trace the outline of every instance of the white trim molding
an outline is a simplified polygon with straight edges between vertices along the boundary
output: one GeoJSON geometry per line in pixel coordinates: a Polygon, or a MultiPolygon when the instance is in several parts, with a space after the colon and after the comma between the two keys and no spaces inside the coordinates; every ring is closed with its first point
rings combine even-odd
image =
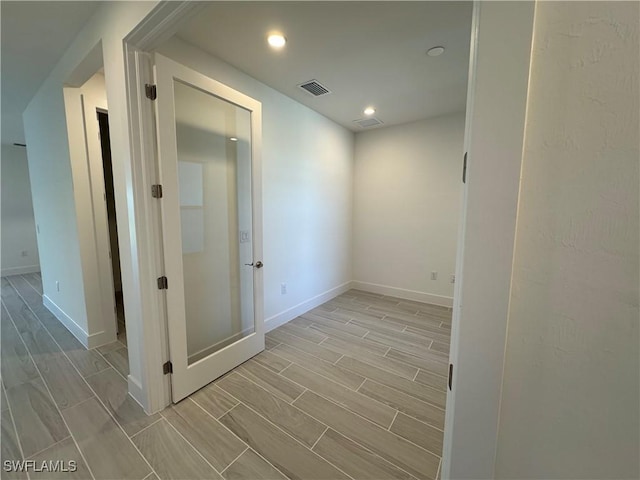
{"type": "Polygon", "coordinates": [[[353,288],[353,282],[349,281],[302,302],[284,311],[265,319],[265,333],[270,331],[292,320],[314,308],[321,305],[353,288]]]}
{"type": "Polygon", "coordinates": [[[81,327],[68,315],[54,302],[44,293],[43,298],[43,306],[48,309],[86,348],[89,348],[89,336],[85,330],[81,327]]]}
{"type": "Polygon", "coordinates": [[[129,374],[127,378],[128,386],[128,391],[130,396],[144,409],[144,402],[146,397],[145,392],[142,386],[138,380],[130,375],[129,374]]]}
{"type": "Polygon", "coordinates": [[[6,268],[1,270],[1,275],[2,277],[14,275],[28,274],[32,273],[36,273],[40,272],[40,265],[39,264],[35,265],[16,267],[12,267],[6,268]]]}
{"type": "Polygon", "coordinates": [[[43,304],[79,341],[88,349],[94,348],[111,343],[117,340],[117,337],[112,332],[104,331],[97,332],[90,335],[81,327],[54,302],[45,294],[43,297],[43,304]]]}
{"type": "Polygon", "coordinates": [[[439,295],[389,286],[359,281],[353,281],[351,287],[352,288],[402,299],[411,300],[429,304],[452,308],[453,304],[453,297],[439,295]]]}

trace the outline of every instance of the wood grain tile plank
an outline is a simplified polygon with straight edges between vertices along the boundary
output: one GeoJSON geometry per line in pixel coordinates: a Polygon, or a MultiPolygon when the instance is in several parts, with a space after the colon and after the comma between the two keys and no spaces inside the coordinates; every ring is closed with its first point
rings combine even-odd
{"type": "Polygon", "coordinates": [[[351,353],[362,352],[382,356],[387,352],[388,347],[382,344],[365,339],[359,339],[355,337],[347,338],[337,338],[333,336],[323,342],[323,346],[343,353],[351,353]]]}
{"type": "Polygon", "coordinates": [[[341,354],[322,346],[309,342],[280,330],[281,329],[277,329],[268,333],[267,338],[273,339],[281,344],[285,344],[303,351],[318,358],[332,363],[338,360],[341,356],[341,354]]]}
{"type": "Polygon", "coordinates": [[[392,349],[387,352],[385,356],[392,359],[414,366],[427,371],[446,376],[448,373],[448,362],[444,359],[441,356],[429,353],[425,353],[423,357],[418,357],[414,355],[408,354],[392,348],[392,349]]]}
{"type": "Polygon", "coordinates": [[[164,418],[157,422],[133,437],[133,441],[161,479],[218,479],[222,478],[196,451],[182,436],[172,428],[164,418]]]}
{"type": "Polygon", "coordinates": [[[443,431],[437,429],[432,426],[419,421],[402,413],[399,413],[393,423],[389,430],[407,439],[438,456],[442,456],[443,440],[443,431]]]}
{"type": "Polygon", "coordinates": [[[429,350],[429,345],[422,345],[422,346],[404,342],[387,336],[383,336],[378,332],[370,332],[366,338],[367,340],[378,343],[388,348],[393,348],[412,355],[424,357],[430,354],[435,355],[433,351],[429,350]]]}
{"type": "Polygon", "coordinates": [[[332,479],[333,480],[348,479],[349,477],[322,458],[293,439],[244,405],[240,404],[222,417],[220,421],[253,449],[261,455],[286,476],[291,479],[322,480],[332,479]]]}
{"type": "Polygon", "coordinates": [[[0,384],[0,411],[4,411],[4,410],[8,409],[8,404],[6,396],[5,389],[3,384],[0,384]]]}
{"type": "Polygon", "coordinates": [[[322,316],[308,313],[301,316],[313,322],[312,325],[321,325],[329,328],[333,330],[339,330],[357,337],[360,338],[368,332],[368,329],[356,325],[344,323],[322,316]]]}
{"type": "Polygon", "coordinates": [[[447,343],[440,342],[438,341],[434,341],[430,347],[431,350],[444,354],[445,358],[448,358],[449,353],[450,349],[450,345],[447,343]]]}
{"type": "Polygon", "coordinates": [[[247,447],[244,443],[218,422],[212,418],[194,402],[187,398],[179,403],[164,410],[162,414],[171,425],[219,472],[223,470],[233,462],[247,447]]]}
{"type": "Polygon", "coordinates": [[[223,477],[227,480],[287,480],[285,476],[257,454],[252,449],[248,449],[222,473],[223,477]]]}
{"type": "Polygon", "coordinates": [[[287,323],[289,324],[298,326],[302,328],[306,328],[312,324],[312,322],[300,316],[295,318],[288,322],[287,323]]]}
{"type": "Polygon", "coordinates": [[[43,381],[39,378],[30,382],[21,384],[7,389],[7,396],[13,416],[18,437],[22,446],[24,455],[28,457],[50,446],[67,437],[69,433],[57,409],[54,401],[49,394],[43,381]]]}
{"type": "Polygon", "coordinates": [[[339,433],[369,449],[386,460],[419,478],[434,479],[436,475],[439,463],[439,458],[431,453],[380,427],[317,395],[310,391],[306,391],[294,404],[312,416],[318,419],[339,433]]]}
{"type": "Polygon", "coordinates": [[[419,335],[408,334],[403,332],[388,332],[372,331],[366,336],[371,340],[384,344],[390,347],[395,347],[400,344],[414,346],[426,350],[428,349],[432,341],[432,339],[419,335]]]}
{"type": "Polygon", "coordinates": [[[411,475],[388,462],[381,457],[376,455],[330,428],[321,438],[313,450],[348,474],[354,479],[359,480],[402,479],[414,479],[411,475]]]}
{"type": "Polygon", "coordinates": [[[273,339],[267,335],[266,337],[265,335],[265,348],[266,350],[270,350],[280,344],[280,342],[273,339]]]}
{"type": "Polygon", "coordinates": [[[405,333],[413,335],[421,336],[426,338],[447,344],[451,343],[450,342],[451,331],[443,328],[439,326],[438,327],[429,325],[422,328],[418,328],[407,326],[405,333]]]}
{"type": "Polygon", "coordinates": [[[271,394],[240,375],[233,373],[218,382],[218,386],[240,401],[245,404],[302,443],[310,447],[315,443],[325,430],[325,426],[290,404],[271,394]]]}
{"type": "Polygon", "coordinates": [[[40,314],[44,312],[51,314],[44,306],[42,300],[42,296],[37,291],[36,292],[26,280],[19,276],[12,276],[10,279],[10,284],[19,294],[24,301],[31,309],[38,318],[40,318],[40,314]]]}
{"type": "Polygon", "coordinates": [[[364,377],[353,372],[323,361],[309,355],[301,351],[286,345],[282,345],[273,350],[274,353],[285,358],[290,361],[354,390],[358,388],[364,380],[364,377]]]}
{"type": "Polygon", "coordinates": [[[415,382],[421,383],[430,387],[445,391],[447,387],[447,377],[443,376],[424,370],[420,370],[415,378],[415,382]]]}
{"type": "Polygon", "coordinates": [[[350,323],[367,329],[371,331],[378,331],[384,333],[391,334],[402,331],[407,327],[403,324],[398,322],[386,322],[385,319],[379,319],[375,317],[370,317],[370,319],[356,318],[351,319],[350,323]]]}
{"type": "Polygon", "coordinates": [[[96,478],[107,479],[142,479],[150,473],[150,468],[124,433],[99,403],[97,399],[92,399],[63,411],[63,415],[79,448],[96,478]]]}
{"type": "Polygon", "coordinates": [[[294,325],[288,324],[284,324],[277,329],[308,341],[317,344],[321,342],[326,339],[326,335],[319,332],[304,328],[294,325]]]}
{"type": "Polygon", "coordinates": [[[386,428],[390,426],[396,413],[395,409],[391,408],[364,395],[356,392],[326,378],[316,374],[295,364],[284,371],[282,375],[301,385],[374,422],[386,428]]]}
{"type": "Polygon", "coordinates": [[[0,322],[0,366],[3,383],[7,389],[40,378],[40,376],[33,362],[16,329],[10,319],[4,306],[2,304],[0,322]]]}
{"type": "Polygon", "coordinates": [[[21,335],[38,369],[49,389],[57,405],[63,409],[79,403],[93,396],[83,379],[77,372],[71,363],[46,330],[40,323],[38,328],[34,331],[30,330],[23,333],[21,335]]]}
{"type": "Polygon", "coordinates": [[[233,398],[214,384],[212,383],[199,390],[189,397],[215,418],[219,418],[238,404],[238,401],[233,398]]]}
{"type": "Polygon", "coordinates": [[[444,409],[446,401],[446,393],[409,380],[398,376],[353,358],[344,356],[341,360],[337,362],[337,365],[366,377],[379,383],[395,389],[399,391],[444,409]]]}
{"type": "Polygon", "coordinates": [[[88,350],[56,319],[50,319],[46,323],[42,322],[56,342],[65,353],[83,377],[86,377],[111,367],[96,350],[88,350]]]}
{"type": "Polygon", "coordinates": [[[28,473],[31,479],[53,480],[57,479],[61,480],[86,479],[91,479],[91,474],[72,437],[67,438],[30,458],[36,461],[39,466],[46,462],[64,461],[63,468],[67,470],[58,472],[46,471],[39,472],[32,470],[28,473]],[[75,463],[75,469],[71,469],[70,461],[75,463]]]}
{"type": "Polygon", "coordinates": [[[358,359],[365,362],[370,365],[380,368],[394,374],[405,378],[412,381],[418,371],[416,367],[385,357],[364,352],[358,352],[357,354],[350,352],[345,354],[350,357],[358,359]]]}
{"type": "Polygon", "coordinates": [[[129,369],[128,350],[125,346],[121,348],[115,349],[104,354],[105,359],[124,377],[127,378],[129,373],[129,369]]]}
{"type": "Polygon", "coordinates": [[[119,424],[130,437],[159,418],[159,414],[147,415],[142,408],[128,393],[128,383],[112,367],[108,369],[86,378],[86,380],[97,395],[119,424]]]}
{"type": "Polygon", "coordinates": [[[444,429],[445,410],[411,396],[392,388],[367,380],[358,390],[358,392],[418,419],[439,429],[444,429]]]}
{"type": "Polygon", "coordinates": [[[22,275],[25,280],[41,295],[43,294],[42,282],[40,276],[34,273],[30,273],[32,274],[26,274],[22,275]]]}
{"type": "Polygon", "coordinates": [[[18,294],[12,285],[8,285],[4,287],[3,286],[1,292],[2,300],[11,318],[19,333],[23,333],[29,331],[33,331],[41,327],[41,323],[28,306],[18,294]]]}
{"type": "Polygon", "coordinates": [[[253,357],[252,356],[252,361],[259,364],[264,367],[269,369],[277,373],[283,370],[292,363],[267,351],[264,351],[253,357]]]}
{"type": "Polygon", "coordinates": [[[407,326],[411,326],[415,328],[421,328],[426,325],[439,326],[441,320],[432,319],[411,314],[398,312],[392,312],[379,310],[373,307],[365,311],[370,315],[376,314],[379,315],[383,315],[385,319],[390,322],[399,322],[407,326]]]}
{"type": "Polygon", "coordinates": [[[382,320],[387,314],[383,312],[375,312],[368,309],[359,309],[345,310],[338,307],[333,313],[344,315],[348,315],[352,319],[357,319],[368,320],[375,319],[382,320]]]}
{"type": "Polygon", "coordinates": [[[391,315],[392,314],[397,314],[414,315],[418,312],[418,308],[411,305],[404,304],[398,303],[394,305],[385,304],[378,302],[380,303],[375,303],[370,306],[370,309],[374,309],[378,311],[386,312],[391,315]]]}
{"type": "Polygon", "coordinates": [[[349,322],[353,317],[349,312],[341,312],[336,310],[324,309],[320,308],[316,308],[306,313],[317,316],[324,317],[331,320],[345,324],[349,322]]]}
{"type": "Polygon", "coordinates": [[[2,464],[2,478],[13,479],[25,479],[28,477],[24,471],[14,470],[9,471],[5,470],[5,462],[17,462],[23,460],[18,441],[9,410],[2,410],[0,417],[0,460],[2,464]]]}
{"type": "MultiPolygon", "coordinates": [[[[314,323],[309,328],[310,330],[315,331],[328,337],[336,339],[341,339],[347,341],[357,341],[361,339],[363,335],[356,335],[346,330],[346,328],[336,328],[329,326],[325,324],[314,323]]],[[[344,325],[344,327],[349,327],[348,325],[344,325]]]]}
{"type": "Polygon", "coordinates": [[[274,395],[289,403],[296,399],[302,393],[304,389],[280,375],[273,372],[250,360],[237,369],[239,373],[274,395]]]}
{"type": "Polygon", "coordinates": [[[104,355],[112,351],[120,349],[123,347],[122,343],[117,340],[110,343],[97,347],[98,352],[99,352],[104,355]]]}

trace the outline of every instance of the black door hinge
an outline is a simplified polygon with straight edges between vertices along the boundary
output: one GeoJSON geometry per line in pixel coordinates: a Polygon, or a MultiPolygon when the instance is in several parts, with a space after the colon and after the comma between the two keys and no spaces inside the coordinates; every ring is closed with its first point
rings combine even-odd
{"type": "Polygon", "coordinates": [[[157,98],[157,89],[156,85],[150,84],[145,84],[145,93],[146,97],[152,100],[156,100],[157,98]]]}
{"type": "Polygon", "coordinates": [[[162,198],[163,196],[163,190],[162,185],[158,184],[154,184],[151,189],[152,191],[152,197],[155,198],[162,198]]]}
{"type": "Polygon", "coordinates": [[[448,383],[448,387],[450,391],[452,390],[452,386],[453,368],[453,364],[450,364],[449,367],[448,383]]]}
{"type": "Polygon", "coordinates": [[[157,279],[158,290],[159,289],[161,290],[168,289],[168,280],[166,276],[162,276],[157,279]]]}
{"type": "Polygon", "coordinates": [[[163,374],[172,374],[173,372],[172,364],[171,361],[168,361],[163,364],[163,374]]]}
{"type": "Polygon", "coordinates": [[[463,159],[463,168],[462,179],[463,183],[466,183],[466,179],[467,163],[467,152],[465,152],[463,159]]]}

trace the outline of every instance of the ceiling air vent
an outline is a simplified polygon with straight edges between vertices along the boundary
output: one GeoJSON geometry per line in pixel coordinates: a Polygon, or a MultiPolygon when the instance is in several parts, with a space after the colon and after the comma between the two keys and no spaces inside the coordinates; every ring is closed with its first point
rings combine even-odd
{"type": "Polygon", "coordinates": [[[303,83],[298,85],[298,87],[304,90],[310,94],[317,97],[331,93],[327,88],[322,85],[315,79],[303,83]]]}
{"type": "Polygon", "coordinates": [[[373,117],[369,118],[365,118],[357,120],[354,120],[354,123],[361,128],[368,128],[379,125],[383,124],[383,122],[377,118],[373,117]]]}

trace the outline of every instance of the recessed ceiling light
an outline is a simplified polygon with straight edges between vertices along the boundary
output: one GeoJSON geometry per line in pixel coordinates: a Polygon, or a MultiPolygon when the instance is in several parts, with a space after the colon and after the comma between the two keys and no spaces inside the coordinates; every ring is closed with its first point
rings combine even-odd
{"type": "Polygon", "coordinates": [[[368,107],[364,109],[364,114],[369,116],[374,114],[377,111],[372,107],[368,107]]]}
{"type": "Polygon", "coordinates": [[[276,33],[274,33],[269,35],[267,39],[270,46],[277,49],[284,47],[286,43],[286,39],[282,34],[276,33]]]}
{"type": "Polygon", "coordinates": [[[445,48],[441,46],[437,46],[428,50],[427,53],[428,56],[435,57],[440,55],[445,52],[445,48]]]}
{"type": "Polygon", "coordinates": [[[229,140],[233,142],[237,142],[239,140],[235,137],[230,137],[229,140]]]}

